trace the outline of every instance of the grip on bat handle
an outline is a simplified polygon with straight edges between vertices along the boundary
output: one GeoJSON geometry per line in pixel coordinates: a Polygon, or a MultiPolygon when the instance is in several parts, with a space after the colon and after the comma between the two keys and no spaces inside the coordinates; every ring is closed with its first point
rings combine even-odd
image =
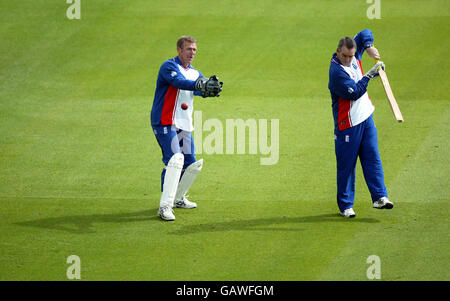
{"type": "MultiPolygon", "coordinates": [[[[378,63],[379,59],[375,59],[375,64],[378,63]]],[[[383,67],[379,66],[378,65],[378,70],[383,67]]]]}

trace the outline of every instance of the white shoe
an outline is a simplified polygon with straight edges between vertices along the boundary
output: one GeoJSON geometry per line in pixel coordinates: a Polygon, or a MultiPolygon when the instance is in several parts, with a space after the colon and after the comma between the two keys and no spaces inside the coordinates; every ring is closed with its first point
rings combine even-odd
{"type": "Polygon", "coordinates": [[[197,204],[194,202],[189,201],[186,197],[184,197],[180,200],[175,200],[174,204],[176,208],[192,209],[197,207],[197,204]]]}
{"type": "Polygon", "coordinates": [[[158,211],[158,213],[161,218],[162,219],[166,221],[171,221],[175,220],[175,216],[174,216],[172,208],[168,206],[164,206],[166,207],[160,207],[158,211]]]}
{"type": "Polygon", "coordinates": [[[348,218],[354,218],[356,215],[353,209],[354,208],[349,208],[340,213],[343,217],[348,218]]]}
{"type": "Polygon", "coordinates": [[[378,200],[373,202],[373,208],[380,209],[392,209],[394,205],[387,197],[383,197],[379,199],[378,200]]]}

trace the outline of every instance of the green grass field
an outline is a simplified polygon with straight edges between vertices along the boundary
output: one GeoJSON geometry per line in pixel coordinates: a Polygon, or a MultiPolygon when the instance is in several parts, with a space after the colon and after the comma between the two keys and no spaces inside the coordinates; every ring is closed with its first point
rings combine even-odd
{"type": "MultiPolygon", "coordinates": [[[[0,117],[0,280],[66,280],[67,257],[74,254],[81,258],[81,280],[367,280],[368,256],[377,254],[381,261],[381,280],[450,280],[449,224],[450,200],[450,135],[449,60],[450,2],[444,0],[422,1],[381,0],[381,19],[370,19],[365,15],[369,5],[364,1],[215,1],[81,0],[81,20],[70,20],[65,16],[69,5],[63,0],[0,0],[0,117]],[[162,222],[157,215],[160,193],[161,153],[150,127],[149,118],[158,70],[162,62],[176,55],[176,39],[185,33],[198,38],[198,52],[193,65],[208,76],[216,73],[225,84],[221,98],[213,100],[196,99],[195,109],[202,112],[203,121],[215,118],[224,123],[228,119],[279,119],[279,162],[273,165],[260,165],[261,154],[198,154],[206,162],[189,195],[200,206],[194,210],[175,209],[176,222],[162,222]],[[355,219],[348,220],[339,216],[336,201],[334,139],[328,73],[330,58],[342,36],[352,36],[366,27],[372,30],[405,121],[400,125],[394,119],[379,79],[371,80],[368,91],[376,107],[374,118],[378,129],[379,144],[389,196],[396,206],[390,211],[373,209],[359,163],[357,167],[355,219]]],[[[371,68],[374,61],[364,54],[363,69],[371,68]]]]}

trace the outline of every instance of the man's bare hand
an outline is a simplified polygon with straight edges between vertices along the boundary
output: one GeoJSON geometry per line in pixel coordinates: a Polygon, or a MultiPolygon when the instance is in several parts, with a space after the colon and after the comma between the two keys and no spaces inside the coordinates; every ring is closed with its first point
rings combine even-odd
{"type": "Polygon", "coordinates": [[[365,49],[368,55],[376,60],[379,60],[380,58],[379,52],[378,52],[377,48],[373,47],[375,46],[371,46],[365,49]]]}

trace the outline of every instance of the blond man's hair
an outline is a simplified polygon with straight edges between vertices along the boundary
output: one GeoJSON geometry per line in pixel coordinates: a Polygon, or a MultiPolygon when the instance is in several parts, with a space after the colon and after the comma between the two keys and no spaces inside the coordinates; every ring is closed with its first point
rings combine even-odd
{"type": "Polygon", "coordinates": [[[178,39],[177,44],[177,48],[178,48],[182,49],[184,45],[185,40],[186,41],[190,43],[197,43],[196,39],[191,36],[182,36],[178,39]]]}

